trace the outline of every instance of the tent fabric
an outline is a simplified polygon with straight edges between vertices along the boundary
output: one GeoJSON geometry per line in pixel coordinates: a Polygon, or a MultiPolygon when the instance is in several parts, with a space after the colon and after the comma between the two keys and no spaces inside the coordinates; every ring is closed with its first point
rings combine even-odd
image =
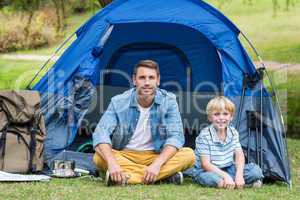
{"type": "MultiPolygon", "coordinates": [[[[131,0],[116,0],[97,13],[76,31],[77,38],[68,48],[48,72],[39,81],[33,88],[41,93],[43,110],[46,119],[47,135],[45,142],[45,152],[46,160],[51,160],[57,155],[72,144],[84,119],[89,119],[89,127],[96,123],[103,112],[98,107],[100,103],[106,105],[109,96],[133,86],[131,80],[132,68],[140,59],[152,59],[158,62],[160,66],[161,78],[161,87],[176,93],[179,101],[189,104],[188,110],[181,110],[182,117],[187,131],[195,132],[194,127],[203,127],[206,123],[204,112],[197,109],[201,103],[202,111],[209,99],[217,94],[222,94],[233,100],[237,108],[240,103],[243,86],[244,73],[250,76],[258,76],[255,67],[238,38],[240,31],[234,24],[219,11],[203,1],[199,0],[145,0],[141,1],[131,0]],[[109,87],[108,92],[98,88],[109,87]],[[200,100],[194,99],[199,94],[200,100]],[[106,97],[99,100],[101,95],[106,97]]],[[[258,83],[253,89],[248,88],[245,92],[245,104],[241,114],[241,125],[239,130],[243,147],[248,149],[247,136],[247,124],[245,114],[247,110],[260,111],[259,100],[261,93],[263,98],[264,116],[272,122],[264,126],[263,147],[264,163],[262,167],[265,176],[278,180],[290,182],[290,175],[285,141],[282,137],[283,132],[277,111],[271,101],[271,96],[263,86],[262,94],[258,83]]],[[[251,153],[255,146],[251,145],[251,153]]],[[[191,140],[186,143],[191,145],[191,140]]]]}
{"type": "MultiPolygon", "coordinates": [[[[142,23],[149,23],[178,24],[194,30],[203,35],[202,37],[207,38],[218,51],[222,60],[222,69],[226,72],[228,67],[232,70],[236,70],[232,73],[223,73],[223,77],[224,84],[234,81],[237,83],[231,89],[223,91],[227,95],[238,95],[242,85],[240,78],[243,73],[248,73],[253,74],[255,70],[254,66],[243,49],[237,37],[238,29],[223,15],[212,8],[204,2],[200,1],[183,0],[161,1],[157,1],[147,0],[143,1],[127,0],[118,0],[112,2],[112,4],[98,13],[77,31],[77,39],[72,45],[63,55],[47,74],[55,80],[55,84],[52,88],[47,82],[49,76],[45,76],[35,87],[35,89],[39,88],[40,91],[49,91],[55,93],[62,93],[63,91],[57,89],[57,84],[63,84],[67,83],[69,78],[81,67],[81,63],[85,60],[84,58],[90,56],[91,50],[99,45],[102,37],[106,32],[110,25],[115,24],[144,22],[142,23]],[[72,68],[66,66],[66,62],[70,66],[77,66],[72,68]],[[63,76],[56,75],[64,73],[63,76]]],[[[94,65],[89,65],[89,69],[93,71],[98,61],[96,57],[94,65]]],[[[147,36],[148,34],[140,30],[140,35],[147,36]]],[[[94,83],[98,80],[92,80],[94,83]]]]}
{"type": "MultiPolygon", "coordinates": [[[[283,127],[281,125],[278,113],[276,113],[276,110],[273,105],[271,97],[263,97],[263,112],[264,116],[263,121],[263,130],[262,145],[262,160],[264,164],[262,165],[262,169],[265,177],[273,180],[277,180],[286,181],[291,179],[290,175],[289,162],[287,155],[287,151],[285,141],[283,137],[281,137],[284,133],[283,127]]],[[[259,137],[260,131],[259,127],[256,133],[255,129],[250,131],[250,137],[248,137],[248,131],[246,111],[256,111],[260,109],[260,98],[255,96],[250,97],[245,97],[245,103],[243,108],[239,130],[239,136],[241,144],[244,150],[245,155],[247,155],[248,143],[250,139],[250,157],[246,159],[254,163],[256,159],[256,147],[261,145],[256,144],[256,137],[259,137]]],[[[231,97],[231,100],[237,105],[240,101],[240,97],[231,97]]],[[[235,117],[233,124],[236,124],[237,120],[235,117]]]]}

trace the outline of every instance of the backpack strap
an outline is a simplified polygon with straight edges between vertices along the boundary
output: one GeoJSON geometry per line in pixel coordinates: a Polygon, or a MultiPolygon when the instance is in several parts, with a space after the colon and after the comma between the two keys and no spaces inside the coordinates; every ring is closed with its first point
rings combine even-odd
{"type": "Polygon", "coordinates": [[[36,134],[37,134],[41,131],[39,125],[39,124],[41,117],[41,113],[39,112],[35,112],[34,116],[32,120],[29,124],[28,131],[29,129],[31,139],[30,142],[29,148],[30,156],[28,168],[30,172],[32,172],[36,171],[36,167],[34,166],[33,165],[33,160],[34,156],[38,156],[39,155],[35,155],[36,151],[36,134]]]}
{"type": "MultiPolygon", "coordinates": [[[[1,159],[4,159],[6,147],[6,137],[9,124],[8,122],[1,131],[2,133],[2,134],[0,138],[0,151],[1,151],[0,155],[1,159]]],[[[2,163],[1,169],[3,169],[4,165],[4,160],[2,163]]]]}

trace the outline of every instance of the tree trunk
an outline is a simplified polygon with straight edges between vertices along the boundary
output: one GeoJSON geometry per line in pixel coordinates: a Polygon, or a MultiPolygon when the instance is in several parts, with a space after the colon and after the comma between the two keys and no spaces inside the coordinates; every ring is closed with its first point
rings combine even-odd
{"type": "Polygon", "coordinates": [[[104,7],[112,2],[112,0],[98,0],[98,1],[102,8],[104,8],[104,7]]]}
{"type": "Polygon", "coordinates": [[[273,4],[273,12],[274,12],[273,16],[276,17],[277,15],[277,10],[279,6],[278,1],[279,0],[272,0],[273,4]]]}
{"type": "Polygon", "coordinates": [[[29,37],[30,30],[30,26],[32,22],[33,14],[34,16],[34,11],[30,10],[32,11],[29,11],[29,14],[27,22],[25,28],[24,26],[25,37],[27,40],[28,35],[29,37]]]}
{"type": "Polygon", "coordinates": [[[59,2],[56,0],[52,0],[53,3],[55,8],[56,18],[56,33],[59,33],[61,29],[61,18],[60,13],[59,2]]]}
{"type": "Polygon", "coordinates": [[[65,0],[60,0],[62,15],[62,21],[61,19],[62,24],[61,24],[63,28],[64,29],[65,29],[67,25],[66,22],[66,17],[67,19],[65,8],[65,0]]]}

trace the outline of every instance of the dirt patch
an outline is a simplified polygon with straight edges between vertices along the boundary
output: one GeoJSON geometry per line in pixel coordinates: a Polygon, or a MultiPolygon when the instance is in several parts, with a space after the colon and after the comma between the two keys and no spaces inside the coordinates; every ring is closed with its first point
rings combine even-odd
{"type": "MultiPolygon", "coordinates": [[[[295,71],[300,72],[300,64],[294,63],[295,64],[291,63],[282,63],[271,61],[264,61],[265,67],[269,70],[273,71],[286,70],[290,72],[295,71]]],[[[254,62],[254,63],[257,68],[261,66],[262,65],[258,62],[254,62]]]]}
{"type": "MultiPolygon", "coordinates": [[[[10,60],[21,60],[38,61],[45,61],[51,57],[47,55],[40,55],[24,54],[2,54],[1,56],[0,54],[0,58],[10,60]]],[[[58,58],[59,57],[55,56],[51,59],[53,60],[57,60],[58,58]]]]}

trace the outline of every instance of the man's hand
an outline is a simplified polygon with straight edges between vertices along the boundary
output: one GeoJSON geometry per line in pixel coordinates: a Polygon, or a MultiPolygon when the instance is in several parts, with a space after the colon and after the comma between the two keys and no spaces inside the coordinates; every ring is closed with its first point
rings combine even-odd
{"type": "Polygon", "coordinates": [[[237,174],[235,178],[235,182],[237,189],[243,189],[244,185],[245,185],[245,181],[244,180],[243,175],[239,175],[237,174]]]}
{"type": "Polygon", "coordinates": [[[127,180],[126,177],[121,168],[117,163],[113,163],[113,164],[108,165],[108,170],[112,181],[115,182],[120,185],[125,184],[127,180]]]}
{"type": "Polygon", "coordinates": [[[229,189],[234,189],[235,185],[235,183],[231,177],[231,176],[227,174],[224,178],[224,188],[229,189]]]}
{"type": "Polygon", "coordinates": [[[154,182],[156,179],[160,171],[161,166],[157,164],[153,163],[152,164],[148,166],[145,170],[145,172],[143,177],[143,181],[145,184],[149,184],[154,182]]]}
{"type": "Polygon", "coordinates": [[[127,179],[116,159],[112,151],[112,149],[111,145],[107,144],[99,144],[95,149],[98,154],[107,162],[108,170],[110,177],[112,181],[117,183],[118,184],[125,184],[127,181],[127,179]]]}

